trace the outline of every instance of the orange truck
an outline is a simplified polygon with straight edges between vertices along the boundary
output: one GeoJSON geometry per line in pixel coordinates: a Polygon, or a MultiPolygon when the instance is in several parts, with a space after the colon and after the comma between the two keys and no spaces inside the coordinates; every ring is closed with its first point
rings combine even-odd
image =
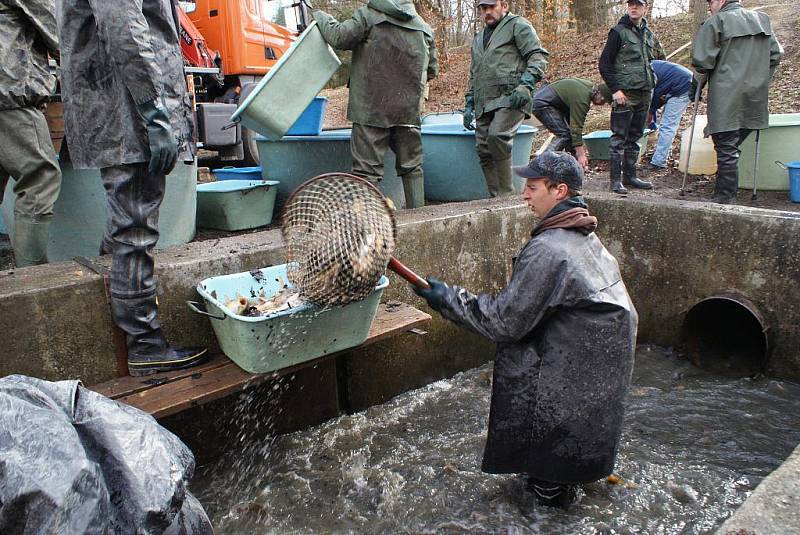
{"type": "Polygon", "coordinates": [[[305,26],[308,16],[307,4],[302,0],[196,0],[180,2],[180,36],[186,71],[195,96],[198,130],[198,140],[204,148],[217,151],[222,159],[244,161],[251,164],[259,163],[254,133],[246,129],[228,127],[229,119],[239,102],[278,61],[305,26]]]}

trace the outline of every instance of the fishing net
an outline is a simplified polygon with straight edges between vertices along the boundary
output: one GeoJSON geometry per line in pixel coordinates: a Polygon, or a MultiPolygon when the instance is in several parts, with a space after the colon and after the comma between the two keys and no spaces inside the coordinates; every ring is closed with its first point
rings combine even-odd
{"type": "Polygon", "coordinates": [[[385,271],[395,246],[396,233],[394,214],[388,202],[378,189],[364,179],[344,173],[331,173],[316,177],[302,184],[287,200],[282,217],[282,230],[287,252],[287,271],[289,280],[298,289],[305,300],[324,306],[341,305],[360,300],[372,293],[385,271]]]}

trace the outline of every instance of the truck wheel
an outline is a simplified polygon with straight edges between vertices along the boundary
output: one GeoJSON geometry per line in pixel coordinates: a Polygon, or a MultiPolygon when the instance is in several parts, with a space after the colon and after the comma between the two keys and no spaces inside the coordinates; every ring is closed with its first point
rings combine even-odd
{"type": "Polygon", "coordinates": [[[257,133],[247,128],[242,127],[241,136],[244,153],[244,162],[249,165],[254,166],[260,165],[259,155],[256,140],[257,133]]]}

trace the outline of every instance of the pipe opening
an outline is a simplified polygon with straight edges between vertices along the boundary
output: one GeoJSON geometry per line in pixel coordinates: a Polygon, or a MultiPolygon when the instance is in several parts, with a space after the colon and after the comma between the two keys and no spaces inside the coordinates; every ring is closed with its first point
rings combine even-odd
{"type": "Polygon", "coordinates": [[[752,302],[737,293],[726,293],[705,298],[690,309],[685,318],[683,325],[683,334],[688,357],[697,367],[728,377],[744,377],[765,372],[769,346],[767,334],[768,329],[762,315],[752,302]]]}

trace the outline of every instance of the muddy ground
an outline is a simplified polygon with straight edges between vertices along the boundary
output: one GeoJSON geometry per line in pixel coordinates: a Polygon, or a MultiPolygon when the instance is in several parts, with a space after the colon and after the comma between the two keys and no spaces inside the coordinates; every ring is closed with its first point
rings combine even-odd
{"type": "MultiPolygon", "coordinates": [[[[745,7],[759,7],[770,16],[774,30],[786,53],[772,83],[770,93],[770,113],[789,113],[800,112],[800,48],[797,43],[800,26],[800,9],[797,4],[780,2],[776,0],[762,0],[756,3],[744,0],[745,7]]],[[[558,43],[544,43],[551,54],[546,80],[552,81],[571,75],[600,81],[597,64],[609,29],[603,28],[588,33],[578,34],[573,32],[560,36],[558,43]]],[[[467,85],[470,62],[468,47],[447,50],[441,59],[441,76],[431,82],[425,113],[453,111],[463,107],[463,96],[467,85]]],[[[640,177],[652,181],[655,187],[649,191],[632,191],[629,195],[704,200],[710,198],[714,188],[714,177],[689,175],[684,197],[680,196],[683,174],[676,169],[681,136],[676,136],[672,157],[666,170],[653,172],[641,167],[640,177]]],[[[693,35],[691,18],[688,14],[651,20],[650,24],[669,54],[691,40],[693,35]]],[[[741,190],[737,200],[738,204],[783,210],[800,211],[800,204],[790,202],[786,191],[760,191],[755,201],[751,199],[751,190],[741,190]]],[[[326,128],[349,126],[346,116],[347,88],[343,87],[324,92],[330,98],[325,121],[326,128]]],[[[594,160],[587,175],[585,190],[589,195],[594,191],[604,191],[608,188],[607,162],[594,160]]],[[[587,119],[586,131],[608,129],[610,107],[593,107],[587,119]]],[[[691,46],[669,59],[690,67],[691,46]]],[[[655,146],[656,135],[651,135],[643,162],[648,162],[655,146]]],[[[680,130],[691,125],[691,104],[683,118],[680,130]]],[[[533,147],[538,148],[544,141],[545,133],[539,133],[533,147]]],[[[700,102],[698,114],[705,114],[705,104],[700,102]]]]}

